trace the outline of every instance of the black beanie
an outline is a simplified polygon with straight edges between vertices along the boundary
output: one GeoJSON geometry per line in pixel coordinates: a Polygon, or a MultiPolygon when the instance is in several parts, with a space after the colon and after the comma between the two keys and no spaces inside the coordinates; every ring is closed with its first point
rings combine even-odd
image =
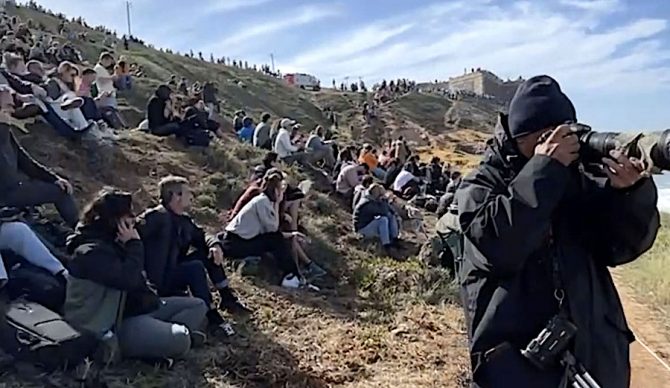
{"type": "Polygon", "coordinates": [[[576,122],[576,114],[574,106],[567,96],[562,92],[558,83],[551,77],[544,75],[540,75],[531,78],[519,86],[510,104],[508,119],[509,128],[512,138],[518,138],[551,127],[556,127],[569,121],[576,122]]]}

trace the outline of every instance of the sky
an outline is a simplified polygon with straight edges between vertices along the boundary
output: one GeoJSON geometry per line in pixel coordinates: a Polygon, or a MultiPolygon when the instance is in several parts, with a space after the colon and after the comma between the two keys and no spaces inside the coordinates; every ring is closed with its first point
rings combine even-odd
{"type": "MultiPolygon", "coordinates": [[[[194,0],[131,0],[132,33],[157,46],[180,51],[194,51],[246,60],[250,63],[269,64],[272,52],[277,67],[285,73],[299,71],[317,75],[325,86],[336,81],[365,79],[369,84],[384,78],[406,78],[419,81],[442,80],[462,74],[465,68],[485,68],[504,78],[528,77],[539,74],[548,74],[556,78],[576,105],[579,119],[597,130],[660,130],[670,127],[670,0],[413,0],[194,0]]],[[[89,23],[105,25],[122,33],[127,31],[125,0],[37,0],[41,5],[69,16],[83,16],[89,23]]]]}

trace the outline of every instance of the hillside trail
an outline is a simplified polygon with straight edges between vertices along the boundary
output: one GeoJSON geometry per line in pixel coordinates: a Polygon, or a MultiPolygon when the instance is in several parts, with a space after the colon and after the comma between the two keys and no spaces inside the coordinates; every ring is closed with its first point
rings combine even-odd
{"type": "Polygon", "coordinates": [[[654,352],[666,365],[670,364],[670,342],[661,322],[661,313],[644,304],[629,286],[624,283],[616,273],[614,275],[630,328],[635,334],[637,339],[631,346],[631,363],[632,373],[631,388],[670,388],[670,372],[650,351],[654,352]]]}

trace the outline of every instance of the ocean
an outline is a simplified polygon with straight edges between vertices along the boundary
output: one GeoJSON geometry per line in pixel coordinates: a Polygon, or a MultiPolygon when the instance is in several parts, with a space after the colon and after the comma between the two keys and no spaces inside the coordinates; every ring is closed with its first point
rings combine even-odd
{"type": "Polygon", "coordinates": [[[665,175],[659,176],[654,176],[654,179],[657,185],[658,189],[659,196],[658,201],[658,207],[661,211],[670,213],[670,174],[666,173],[665,175]]]}

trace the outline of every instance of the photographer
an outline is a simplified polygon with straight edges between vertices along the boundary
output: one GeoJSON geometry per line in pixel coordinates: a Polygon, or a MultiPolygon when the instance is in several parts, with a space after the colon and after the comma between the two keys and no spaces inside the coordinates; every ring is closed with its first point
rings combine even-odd
{"type": "Polygon", "coordinates": [[[464,251],[459,273],[469,334],[474,387],[560,387],[567,370],[556,360],[540,369],[527,352],[521,353],[555,316],[565,317],[578,329],[574,338],[566,347],[585,368],[600,386],[610,388],[628,387],[630,378],[629,345],[634,338],[627,326],[622,307],[608,268],[633,261],[652,246],[659,226],[656,186],[643,170],[641,163],[616,152],[609,158],[600,161],[607,180],[603,185],[580,169],[580,143],[565,122],[576,122],[575,108],[554,79],[546,76],[539,76],[530,79],[519,87],[510,105],[508,119],[503,115],[487,150],[484,162],[463,181],[456,195],[460,226],[464,236],[464,251]]]}

